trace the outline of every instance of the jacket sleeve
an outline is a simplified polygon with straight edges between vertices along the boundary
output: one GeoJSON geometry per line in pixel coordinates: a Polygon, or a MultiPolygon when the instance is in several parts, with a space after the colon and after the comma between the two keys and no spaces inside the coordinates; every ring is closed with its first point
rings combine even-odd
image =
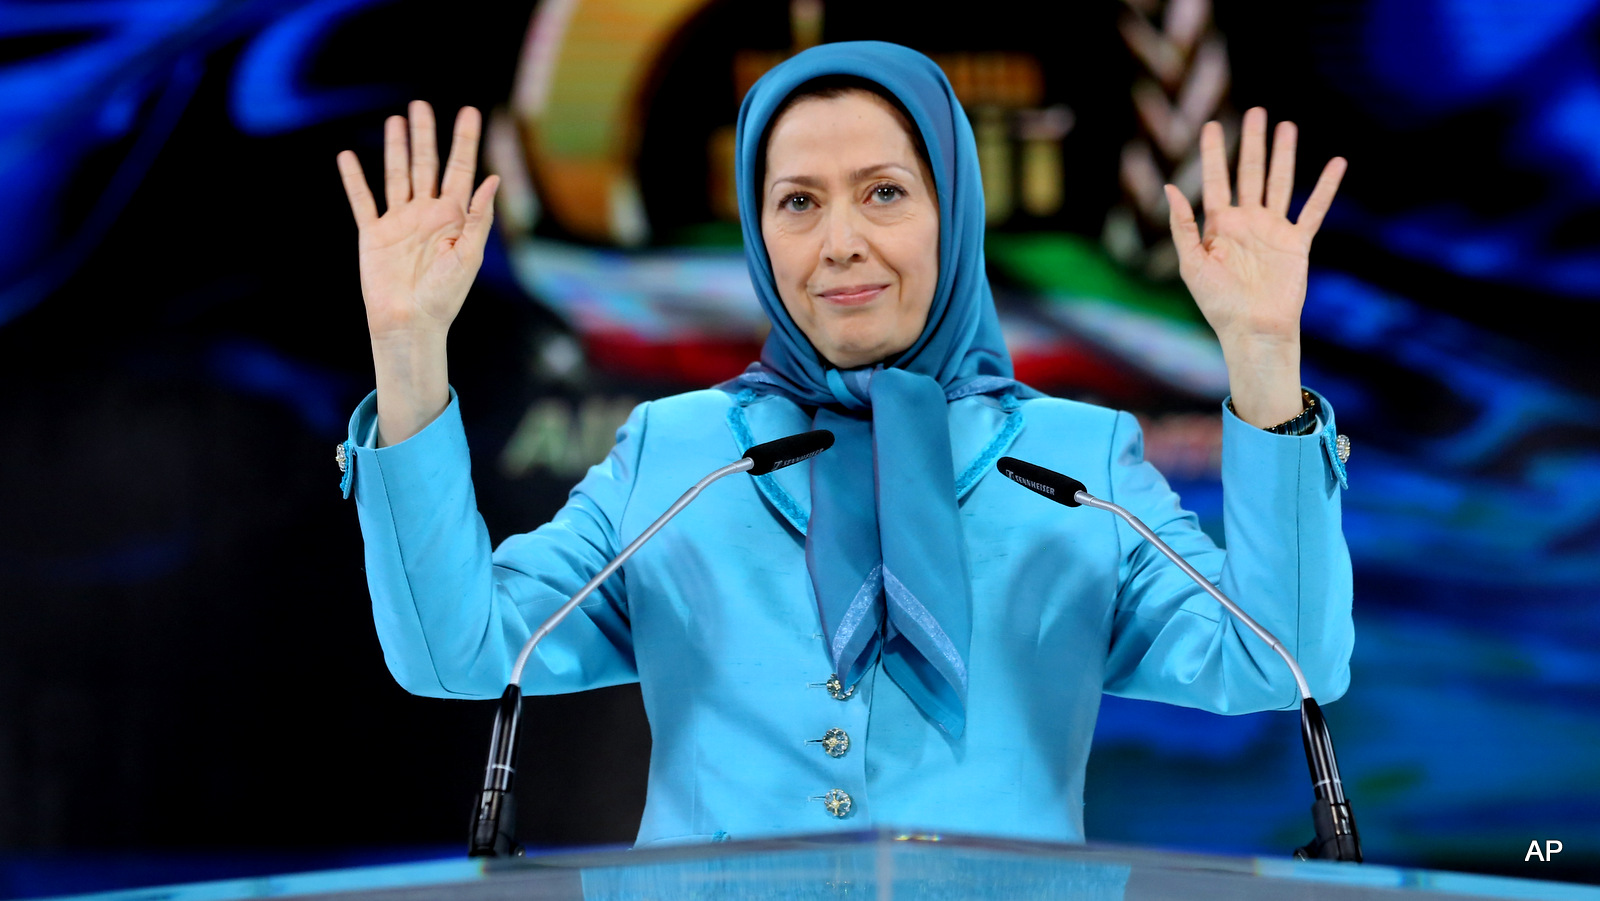
{"type": "MultiPolygon", "coordinates": [[[[390,671],[404,688],[415,694],[437,697],[490,698],[501,694],[522,644],[539,624],[619,552],[617,530],[632,490],[645,430],[646,405],[639,406],[618,433],[616,446],[605,460],[590,469],[549,523],[506,540],[491,553],[487,530],[477,507],[457,398],[452,390],[449,407],[421,432],[396,445],[375,449],[375,392],[356,409],[345,448],[365,547],[366,569],[377,633],[390,671]]],[[[523,672],[524,693],[549,694],[638,681],[622,572],[612,576],[543,640],[523,672]]]]}
{"type": "MultiPolygon", "coordinates": [[[[1131,415],[1119,413],[1111,446],[1109,500],[1126,507],[1281,642],[1299,662],[1316,701],[1333,701],[1346,691],[1353,640],[1351,563],[1341,530],[1340,479],[1332,464],[1333,411],[1318,397],[1324,418],[1317,434],[1301,437],[1275,435],[1245,423],[1224,407],[1222,482],[1226,552],[1214,545],[1155,468],[1143,459],[1142,433],[1131,415]]],[[[1116,522],[1121,559],[1118,591],[1105,683],[1107,693],[1233,714],[1298,707],[1299,695],[1291,671],[1281,658],[1119,518],[1116,522]]]]}

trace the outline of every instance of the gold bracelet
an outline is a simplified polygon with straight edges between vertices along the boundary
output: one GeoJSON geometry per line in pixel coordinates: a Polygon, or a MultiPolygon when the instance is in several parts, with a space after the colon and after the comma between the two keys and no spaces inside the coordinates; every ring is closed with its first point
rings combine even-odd
{"type": "MultiPolygon", "coordinates": [[[[1276,434],[1296,436],[1307,434],[1315,421],[1315,412],[1317,405],[1316,397],[1306,389],[1302,388],[1302,397],[1303,407],[1301,412],[1280,423],[1270,427],[1264,427],[1264,431],[1276,434]]],[[[1228,404],[1229,410],[1238,415],[1230,397],[1228,404]]]]}

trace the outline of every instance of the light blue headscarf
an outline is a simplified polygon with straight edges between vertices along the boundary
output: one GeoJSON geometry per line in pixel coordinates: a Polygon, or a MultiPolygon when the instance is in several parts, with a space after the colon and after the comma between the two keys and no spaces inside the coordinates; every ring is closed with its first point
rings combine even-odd
{"type": "Polygon", "coordinates": [[[829,43],[803,52],[767,72],[745,96],[738,119],[737,189],[746,257],[756,293],[773,326],[758,363],[723,388],[781,394],[806,407],[815,407],[814,426],[835,432],[836,445],[811,463],[812,509],[807,530],[807,561],[825,634],[840,682],[852,688],[881,655],[883,668],[931,720],[956,737],[964,728],[972,611],[971,587],[957,502],[946,405],[957,398],[981,394],[1037,395],[1014,380],[988,283],[983,253],[985,214],[977,150],[970,126],[944,74],[931,59],[906,47],[880,42],[829,43]],[[796,89],[820,76],[851,75],[876,83],[901,102],[923,137],[932,166],[940,213],[939,275],[927,325],[909,350],[878,366],[841,371],[824,362],[787,312],[779,296],[761,231],[762,186],[756,181],[772,116],[796,89]]]}

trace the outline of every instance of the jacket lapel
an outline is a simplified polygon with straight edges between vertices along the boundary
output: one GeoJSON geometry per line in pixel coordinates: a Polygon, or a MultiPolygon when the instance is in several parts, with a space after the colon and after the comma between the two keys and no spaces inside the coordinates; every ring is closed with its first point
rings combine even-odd
{"type": "MultiPolygon", "coordinates": [[[[728,421],[740,454],[752,446],[813,429],[811,421],[798,406],[788,400],[772,396],[749,398],[754,395],[741,394],[729,409],[728,421]]],[[[759,490],[780,514],[801,534],[805,534],[811,506],[810,491],[810,461],[805,461],[753,479],[759,490]]]]}
{"type": "MultiPolygon", "coordinates": [[[[949,406],[950,437],[958,502],[963,500],[1013,443],[1024,423],[1021,405],[1014,401],[999,402],[989,398],[975,397],[958,400],[949,406]]],[[[727,417],[731,437],[741,454],[751,446],[812,429],[812,422],[795,403],[772,395],[757,397],[752,394],[738,396],[727,417]]],[[[758,488],[780,515],[804,536],[811,508],[810,462],[803,462],[754,479],[758,488]]]]}

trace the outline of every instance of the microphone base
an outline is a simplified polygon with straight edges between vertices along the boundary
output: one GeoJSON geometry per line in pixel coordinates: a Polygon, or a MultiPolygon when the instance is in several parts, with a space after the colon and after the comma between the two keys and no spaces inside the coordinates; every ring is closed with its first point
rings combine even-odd
{"type": "Polygon", "coordinates": [[[1306,845],[1295,850],[1294,857],[1301,860],[1328,860],[1360,863],[1362,859],[1359,837],[1350,804],[1346,801],[1332,803],[1319,797],[1311,807],[1317,837],[1306,845]]]}
{"type": "Polygon", "coordinates": [[[486,789],[481,794],[475,814],[468,854],[469,857],[499,857],[522,856],[525,850],[516,840],[512,833],[516,822],[516,803],[514,794],[510,790],[486,789]]]}

